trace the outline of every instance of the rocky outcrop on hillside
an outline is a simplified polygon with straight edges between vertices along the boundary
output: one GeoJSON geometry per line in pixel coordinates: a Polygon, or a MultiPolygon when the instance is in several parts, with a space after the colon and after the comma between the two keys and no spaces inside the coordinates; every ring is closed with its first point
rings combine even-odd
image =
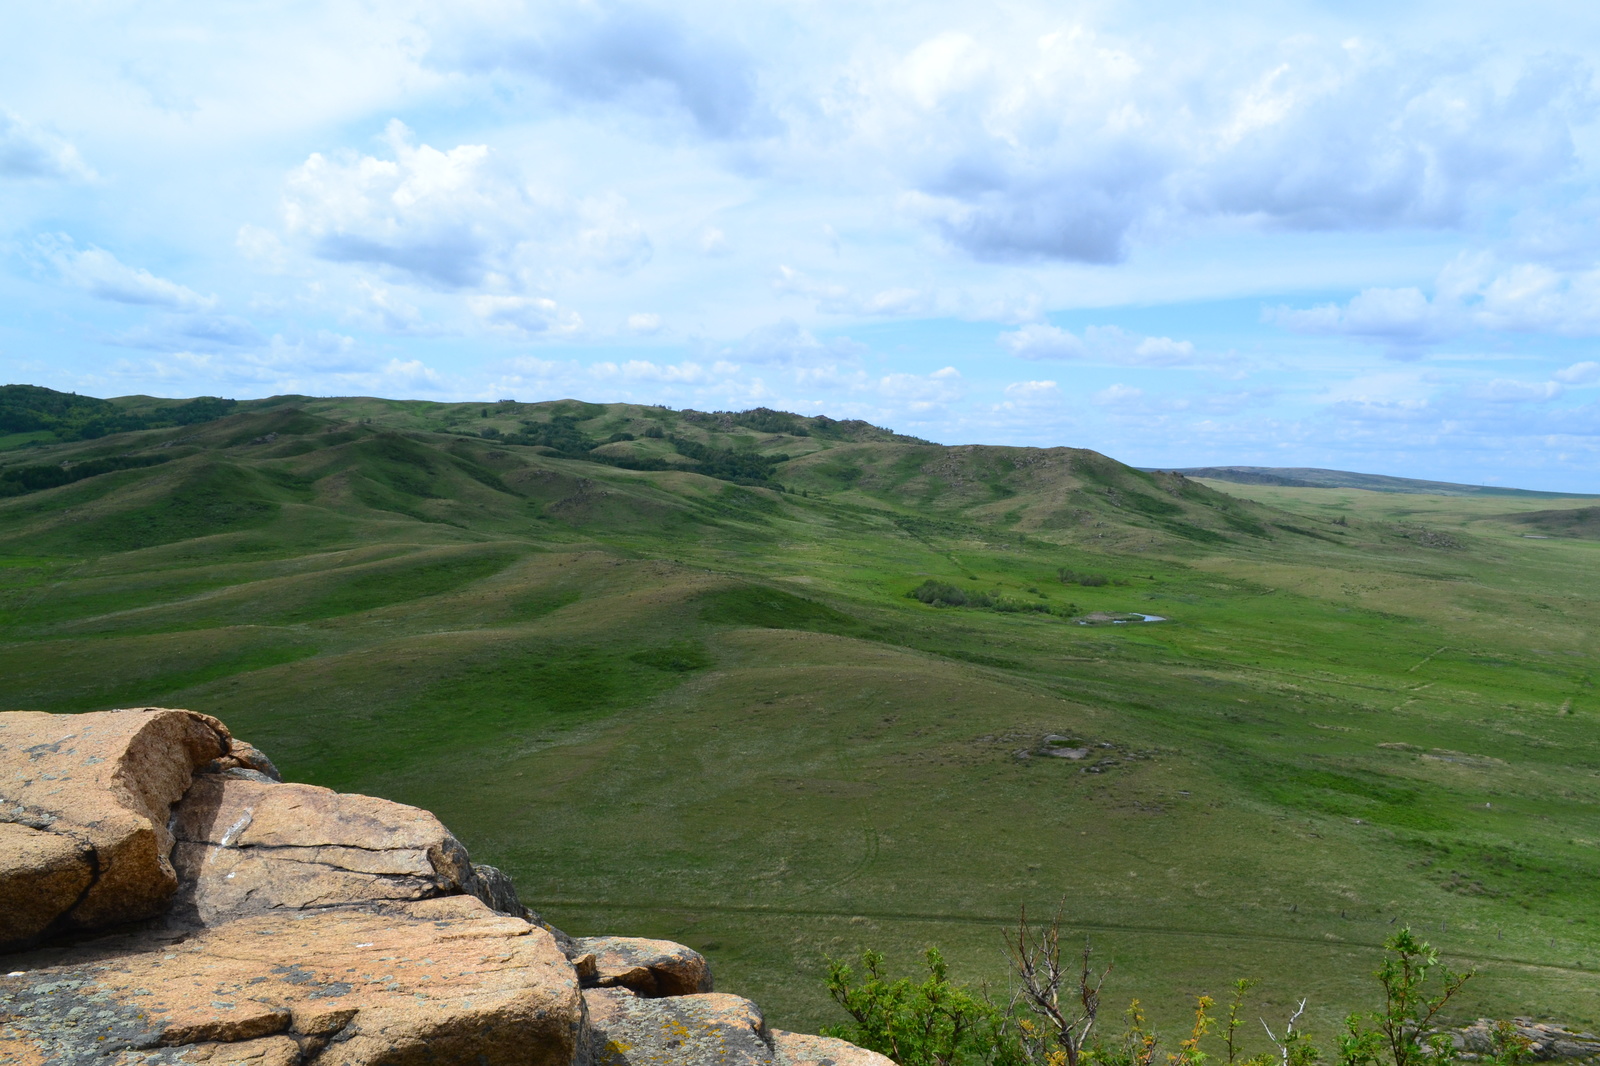
{"type": "Polygon", "coordinates": [[[523,908],[504,873],[470,861],[465,849],[430,812],[380,799],[283,782],[269,760],[212,717],[182,710],[150,708],[76,715],[0,713],[0,974],[0,1066],[211,1063],[262,1066],[407,1066],[414,1064],[656,1066],[890,1066],[888,1059],[841,1041],[771,1030],[753,1002],[714,991],[709,965],[697,952],[671,942],[619,937],[570,938],[523,908]]]}
{"type": "MultiPolygon", "coordinates": [[[[1519,1017],[1509,1023],[1517,1036],[1526,1041],[1524,1061],[1539,1062],[1561,1061],[1576,1066],[1600,1065],[1600,1035],[1582,1032],[1557,1024],[1519,1017]]],[[[1479,1019],[1470,1025],[1447,1031],[1463,1061],[1479,1061],[1493,1058],[1497,1023],[1490,1019],[1479,1019]]]]}

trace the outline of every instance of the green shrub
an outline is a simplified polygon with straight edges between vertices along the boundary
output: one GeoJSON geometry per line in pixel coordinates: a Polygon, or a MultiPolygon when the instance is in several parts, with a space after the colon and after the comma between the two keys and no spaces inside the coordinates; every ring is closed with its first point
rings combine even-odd
{"type": "MultiPolygon", "coordinates": [[[[824,1032],[889,1056],[900,1066],[1156,1066],[1161,1042],[1136,999],[1127,1008],[1123,1033],[1107,1040],[1096,1031],[1102,986],[1110,967],[1095,972],[1087,942],[1078,961],[1063,958],[1060,948],[1061,914],[1045,927],[1030,927],[1025,912],[1016,930],[1005,937],[1014,988],[1008,1006],[1000,1008],[984,993],[977,996],[949,979],[946,964],[936,948],[926,950],[926,979],[888,978],[881,953],[863,950],[861,979],[846,963],[828,960],[827,990],[853,1021],[824,1028],[824,1032]]],[[[1438,951],[1404,927],[1386,941],[1383,963],[1375,973],[1384,998],[1378,1011],[1350,1014],[1339,1041],[1337,1066],[1454,1066],[1460,1057],[1450,1034],[1442,1029],[1442,1012],[1475,971],[1457,973],[1438,965],[1438,951]],[[1429,977],[1438,967],[1438,979],[1430,986],[1429,977]]],[[[1246,995],[1258,982],[1241,979],[1234,984],[1219,1029],[1220,1049],[1208,1052],[1201,1047],[1218,1023],[1210,996],[1195,999],[1193,1027],[1164,1058],[1166,1066],[1201,1066],[1213,1058],[1229,1066],[1318,1066],[1324,1053],[1297,1026],[1307,1004],[1303,999],[1279,1033],[1262,1021],[1273,1049],[1246,1058],[1239,1039],[1246,995]]],[[[1509,1021],[1494,1024],[1488,1066],[1523,1066],[1532,1043],[1509,1021]]]]}
{"type": "Polygon", "coordinates": [[[946,964],[937,948],[926,949],[927,979],[915,984],[909,977],[891,981],[883,971],[884,955],[865,949],[860,956],[864,972],[859,981],[851,967],[837,960],[828,960],[827,988],[831,996],[853,1019],[849,1024],[823,1027],[824,1034],[838,1037],[890,1057],[900,1066],[965,1066],[969,1064],[1008,1064],[1020,1062],[1003,1031],[1004,1012],[949,981],[946,964]]]}

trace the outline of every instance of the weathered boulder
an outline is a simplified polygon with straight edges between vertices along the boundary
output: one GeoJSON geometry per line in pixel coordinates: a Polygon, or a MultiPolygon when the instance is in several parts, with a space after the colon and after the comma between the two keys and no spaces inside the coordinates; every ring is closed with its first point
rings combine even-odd
{"type": "Polygon", "coordinates": [[[668,941],[625,937],[575,938],[567,953],[576,959],[588,954],[594,957],[594,985],[601,987],[624,987],[642,997],[684,996],[713,992],[713,981],[709,963],[701,954],[683,945],[668,941]]]}
{"type": "MultiPolygon", "coordinates": [[[[1600,1062],[1600,1035],[1578,1031],[1556,1024],[1538,1022],[1530,1018],[1514,1018],[1511,1023],[1519,1036],[1528,1041],[1526,1056],[1528,1060],[1537,1062],[1562,1061],[1587,1064],[1600,1062]]],[[[1480,1019],[1470,1025],[1448,1032],[1463,1058],[1470,1061],[1492,1056],[1496,1023],[1489,1019],[1480,1019]]]]}
{"type": "Polygon", "coordinates": [[[173,909],[174,921],[213,925],[246,915],[383,901],[416,900],[464,892],[478,880],[465,850],[431,812],[374,797],[339,793],[312,785],[265,782],[226,774],[201,774],[172,813],[177,842],[173,861],[183,884],[173,909]]]}
{"type": "Polygon", "coordinates": [[[103,1063],[114,1062],[274,1062],[350,1066],[461,1062],[538,1066],[573,1063],[583,1037],[583,1007],[574,972],[548,932],[517,918],[496,914],[474,897],[457,896],[393,905],[247,917],[189,935],[147,932],[59,951],[39,951],[7,961],[21,976],[0,977],[0,1062],[103,1063]]]}
{"type": "Polygon", "coordinates": [[[18,712],[0,715],[0,863],[0,951],[26,945],[54,931],[98,927],[160,914],[177,887],[177,876],[169,860],[173,839],[167,826],[171,805],[187,791],[195,768],[229,753],[231,736],[218,720],[188,711],[155,708],[70,715],[18,712]]]}
{"type": "Polygon", "coordinates": [[[734,995],[712,993],[666,998],[641,998],[622,988],[594,988],[583,993],[587,1006],[594,1066],[773,1066],[774,1053],[762,1014],[754,1003],[734,995]]]}
{"type": "Polygon", "coordinates": [[[523,908],[509,876],[490,866],[472,864],[464,848],[430,812],[386,800],[282,781],[269,759],[208,716],[180,710],[149,709],[77,715],[0,714],[0,952],[9,952],[0,969],[0,1066],[148,1066],[201,1062],[224,1066],[321,1066],[681,1064],[685,1066],[883,1066],[888,1061],[839,1041],[768,1031],[757,1007],[740,997],[714,994],[709,965],[699,953],[672,942],[620,937],[572,939],[523,908]],[[120,924],[120,933],[86,941],[56,936],[120,924]]]}
{"type": "Polygon", "coordinates": [[[895,1066],[892,1060],[881,1054],[867,1050],[837,1038],[794,1033],[773,1029],[770,1034],[774,1050],[774,1066],[895,1066]]]}

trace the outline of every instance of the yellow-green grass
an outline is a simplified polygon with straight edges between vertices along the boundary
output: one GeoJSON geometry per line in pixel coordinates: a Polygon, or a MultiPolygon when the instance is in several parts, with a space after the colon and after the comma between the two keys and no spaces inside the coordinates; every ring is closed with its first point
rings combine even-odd
{"type": "Polygon", "coordinates": [[[728,484],[686,472],[625,470],[442,433],[497,407],[360,400],[251,411],[206,426],[62,446],[62,454],[113,454],[185,435],[176,460],[0,502],[0,703],[51,710],[162,703],[212,712],[271,753],[290,778],[386,796],[435,809],[476,855],[512,871],[527,901],[569,931],[672,935],[708,952],[724,987],[760,998],[775,1025],[806,1029],[835,1019],[822,991],[823,957],[875,945],[909,968],[921,946],[940,943],[967,980],[1004,981],[999,929],[1024,905],[1043,916],[1064,898],[1068,923],[1117,963],[1109,995],[1139,997],[1172,1024],[1191,995],[1257,975],[1274,1010],[1308,994],[1320,1032],[1366,1001],[1380,941],[1402,921],[1485,973],[1462,1012],[1547,1014],[1593,1025],[1600,954],[1600,703],[1595,694],[1597,541],[1528,538],[1498,516],[1531,508],[1526,501],[1187,483],[1137,474],[1090,453],[962,449],[727,432],[656,408],[587,407],[594,436],[655,423],[705,441],[796,454],[777,479],[810,495],[728,484]],[[1055,614],[928,607],[906,596],[928,578],[1055,608],[1055,614]],[[1078,626],[1068,605],[1083,611],[1145,611],[1170,621],[1140,626],[1078,626]],[[183,492],[192,534],[138,522],[183,492]],[[1088,761],[1048,757],[1048,735],[1095,747],[1088,761]],[[1059,569],[1106,575],[1105,585],[1061,584],[1059,569]]]}

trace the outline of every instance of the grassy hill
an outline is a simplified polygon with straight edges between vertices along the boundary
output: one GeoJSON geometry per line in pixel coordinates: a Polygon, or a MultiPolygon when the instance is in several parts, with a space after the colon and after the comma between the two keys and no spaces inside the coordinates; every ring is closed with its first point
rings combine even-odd
{"type": "Polygon", "coordinates": [[[670,936],[707,952],[723,987],[752,995],[787,1029],[837,1020],[822,991],[823,958],[873,944],[903,964],[936,942],[969,979],[1003,980],[997,927],[1058,902],[1116,966],[1107,995],[1140,998],[1175,1022],[1187,996],[1257,975],[1273,1010],[1306,995],[1324,1033],[1366,998],[1377,945],[1401,921],[1487,971],[1462,1009],[1599,1023],[1600,703],[1594,690],[1600,545],[1578,536],[1532,539],[1506,513],[1564,513],[1549,502],[1217,483],[1136,470],[1082,448],[941,447],[864,424],[769,411],[708,413],[619,404],[439,404],[366,398],[180,402],[135,396],[93,411],[143,421],[124,431],[87,434],[71,419],[0,437],[0,705],[57,711],[162,703],[216,713],[299,779],[432,808],[482,859],[508,868],[531,904],[570,931],[670,936]],[[1168,620],[1124,625],[1098,619],[1138,613],[1168,620]],[[222,417],[185,423],[173,412],[210,410],[222,417]]]}
{"type": "Polygon", "coordinates": [[[1177,471],[1189,477],[1210,479],[1235,484],[1297,487],[1354,488],[1382,492],[1452,496],[1497,496],[1530,499],[1551,499],[1596,498],[1591,495],[1530,490],[1481,485],[1472,485],[1314,468],[1270,468],[1239,466],[1188,468],[1177,471]]]}

